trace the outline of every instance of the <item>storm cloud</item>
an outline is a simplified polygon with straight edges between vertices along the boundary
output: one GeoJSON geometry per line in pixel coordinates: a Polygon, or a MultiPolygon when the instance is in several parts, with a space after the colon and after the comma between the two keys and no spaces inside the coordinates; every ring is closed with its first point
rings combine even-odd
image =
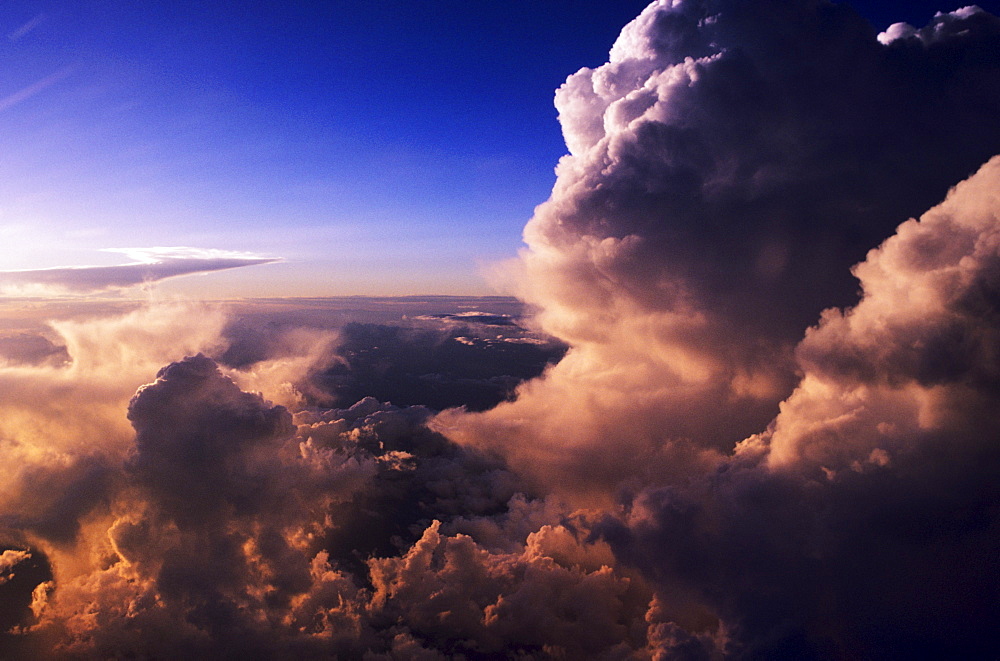
{"type": "Polygon", "coordinates": [[[1000,110],[1000,20],[975,8],[938,16],[921,31],[898,25],[881,37],[847,6],[818,1],[747,3],[718,0],[653,3],[622,32],[606,65],[577,72],[557,91],[556,102],[570,154],[560,160],[554,190],[525,228],[526,251],[512,267],[521,297],[538,306],[541,328],[572,346],[566,357],[541,380],[524,386],[521,398],[475,418],[441,422],[461,441],[491,447],[547,482],[560,473],[564,488],[591,492],[602,478],[605,492],[636,471],[663,475],[712,454],[729,452],[739,440],[765,427],[798,382],[792,350],[824,308],[853,304],[858,286],[849,269],[902,222],[940,202],[949,190],[1000,150],[1000,128],[994,120],[1000,110]],[[618,451],[606,456],[610,437],[618,451]]]}
{"type": "Polygon", "coordinates": [[[409,328],[356,319],[329,325],[318,301],[260,302],[263,317],[206,307],[148,305],[119,314],[59,321],[2,345],[13,358],[0,365],[0,594],[7,596],[0,651],[16,658],[172,657],[430,659],[824,659],[995,658],[1000,534],[1000,155],[1000,20],[973,7],[937,16],[925,28],[896,24],[880,35],[846,6],[814,1],[675,0],[655,2],[624,29],[605,65],[573,74],[555,96],[568,148],[552,194],[526,226],[527,250],[506,268],[537,313],[531,333],[484,300],[473,314],[437,309],[441,300],[422,300],[409,328]],[[449,409],[411,382],[492,378],[511,354],[515,381],[517,399],[449,409]],[[547,336],[549,353],[510,351],[547,336]]]}
{"type": "Polygon", "coordinates": [[[860,303],[846,310],[829,309],[796,350],[803,379],[768,430],[745,441],[714,470],[684,484],[645,490],[634,496],[621,518],[607,517],[601,529],[621,559],[640,567],[659,584],[665,594],[680,593],[670,617],[696,632],[715,635],[702,651],[739,657],[852,658],[987,658],[996,652],[993,632],[1000,622],[995,596],[1000,586],[993,560],[1000,549],[1000,487],[1000,428],[993,413],[1000,402],[1000,365],[996,351],[1000,249],[1000,158],[995,159],[919,220],[909,221],[855,269],[864,292],[860,303]]]}

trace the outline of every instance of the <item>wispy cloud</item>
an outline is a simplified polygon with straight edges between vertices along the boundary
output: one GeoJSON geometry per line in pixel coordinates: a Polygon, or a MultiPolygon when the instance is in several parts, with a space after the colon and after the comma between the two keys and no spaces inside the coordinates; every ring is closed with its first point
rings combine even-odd
{"type": "Polygon", "coordinates": [[[40,290],[58,293],[89,293],[138,286],[173,277],[278,262],[281,258],[264,256],[247,252],[185,247],[151,247],[147,248],[117,248],[104,251],[125,254],[134,261],[126,264],[107,266],[77,266],[24,270],[0,271],[0,292],[9,293],[33,292],[40,290]]]}
{"type": "Polygon", "coordinates": [[[32,97],[65,78],[73,72],[76,67],[70,66],[62,68],[51,74],[19,90],[0,99],[0,111],[4,111],[32,97]]]}
{"type": "Polygon", "coordinates": [[[34,30],[46,20],[47,16],[43,13],[39,13],[31,19],[6,35],[10,41],[15,42],[19,40],[34,30]]]}

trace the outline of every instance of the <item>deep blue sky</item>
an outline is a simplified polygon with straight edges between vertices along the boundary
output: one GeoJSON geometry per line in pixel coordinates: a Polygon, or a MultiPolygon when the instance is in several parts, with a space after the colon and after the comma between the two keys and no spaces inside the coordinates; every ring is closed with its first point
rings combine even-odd
{"type": "MultiPolygon", "coordinates": [[[[430,2],[215,2],[9,2],[0,7],[0,56],[5,74],[0,80],[0,242],[0,270],[123,262],[123,256],[99,249],[178,245],[250,252],[286,258],[282,263],[171,281],[170,286],[213,296],[444,293],[488,293],[477,269],[517,253],[522,226],[552,187],[554,164],[565,151],[552,102],[554,89],[579,67],[601,65],[621,27],[642,10],[646,2],[496,0],[480,2],[430,2]]],[[[923,25],[936,10],[951,10],[964,2],[852,2],[879,30],[900,19],[923,25]]]]}

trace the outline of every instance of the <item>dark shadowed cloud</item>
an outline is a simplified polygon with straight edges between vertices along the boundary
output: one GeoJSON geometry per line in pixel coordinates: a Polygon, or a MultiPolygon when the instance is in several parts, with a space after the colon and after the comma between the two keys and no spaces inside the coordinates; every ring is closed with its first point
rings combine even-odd
{"type": "Polygon", "coordinates": [[[302,310],[271,314],[265,304],[251,304],[235,312],[224,333],[229,345],[217,358],[223,365],[245,372],[254,370],[257,364],[301,352],[304,345],[315,338],[306,330],[311,328],[331,334],[331,349],[325,359],[317,362],[311,373],[297,373],[295,384],[309,406],[347,406],[368,396],[402,406],[423,405],[439,411],[453,406],[482,411],[510,398],[519,383],[537,376],[563,356],[566,346],[550,337],[527,328],[523,310],[514,300],[496,297],[483,299],[442,299],[425,303],[418,299],[369,299],[383,307],[379,314],[358,314],[366,299],[317,301],[315,315],[305,315],[302,310]],[[367,318],[366,324],[350,319],[367,318]],[[430,303],[440,312],[427,310],[430,303]]]}
{"type": "Polygon", "coordinates": [[[1000,486],[1000,124],[1000,20],[975,8],[937,15],[927,27],[895,25],[880,34],[846,7],[817,0],[661,0],[625,28],[605,65],[573,74],[556,96],[568,148],[553,192],[525,229],[528,248],[511,269],[542,330],[569,347],[559,362],[504,351],[545,337],[487,304],[440,311],[440,301],[381,301],[380,307],[407,306],[407,325],[387,323],[363,302],[337,325],[317,300],[261,302],[263,313],[228,319],[207,307],[149,305],[120,316],[52,322],[45,343],[21,337],[7,348],[24,359],[0,366],[0,592],[11,595],[0,653],[28,658],[260,658],[673,660],[995,658],[999,625],[1000,486]],[[477,413],[359,397],[365,388],[426,403],[435,384],[489,381],[505,365],[520,380],[515,399],[477,413]],[[338,385],[349,402],[319,402],[338,385]]]}
{"type": "Polygon", "coordinates": [[[855,269],[864,292],[860,303],[844,311],[829,309],[797,348],[798,363],[805,376],[768,431],[747,440],[714,470],[683,484],[643,491],[632,500],[621,519],[609,518],[600,528],[621,559],[638,566],[668,594],[683,595],[666,608],[672,620],[695,633],[711,633],[702,652],[745,658],[988,658],[997,651],[993,632],[1000,625],[999,578],[992,560],[1000,550],[1000,486],[1000,428],[993,413],[1000,404],[1000,362],[996,351],[1000,300],[1000,156],[920,219],[909,221],[855,269]]]}
{"type": "Polygon", "coordinates": [[[566,358],[516,402],[464,422],[472,443],[485,443],[535,469],[551,481],[551,468],[566,468],[565,486],[592,488],[594,473],[607,474],[609,486],[637,471],[668,472],[709,452],[728,452],[740,439],[765,427],[798,381],[792,349],[824,308],[852,304],[858,287],[850,269],[902,222],[941,201],[949,189],[1000,150],[1000,19],[974,8],[941,15],[920,31],[898,25],[882,36],[847,6],[812,0],[748,4],[723,0],[655,2],[623,31],[604,66],[579,70],[557,91],[556,102],[570,154],[558,163],[556,187],[525,228],[526,252],[513,268],[522,296],[539,307],[542,328],[572,346],[566,358]],[[525,419],[546,421],[524,425],[524,442],[510,443],[509,426],[525,419]],[[608,436],[630,449],[610,461],[605,455],[608,436]],[[571,451],[564,446],[565,429],[575,429],[571,451]]]}
{"type": "Polygon", "coordinates": [[[27,364],[31,365],[46,364],[60,365],[65,363],[69,360],[69,356],[64,346],[58,346],[49,339],[41,335],[30,332],[21,332],[0,337],[0,359],[10,364],[27,364]]]}

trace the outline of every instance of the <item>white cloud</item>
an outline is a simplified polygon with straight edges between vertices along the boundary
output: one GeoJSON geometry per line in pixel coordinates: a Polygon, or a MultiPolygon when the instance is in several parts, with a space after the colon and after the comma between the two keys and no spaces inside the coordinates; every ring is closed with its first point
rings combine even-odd
{"type": "Polygon", "coordinates": [[[111,266],[95,266],[61,267],[41,269],[0,271],[0,292],[8,294],[85,294],[147,285],[166,278],[279,262],[280,258],[235,251],[181,247],[105,249],[109,252],[123,253],[135,261],[127,264],[111,266]]]}

